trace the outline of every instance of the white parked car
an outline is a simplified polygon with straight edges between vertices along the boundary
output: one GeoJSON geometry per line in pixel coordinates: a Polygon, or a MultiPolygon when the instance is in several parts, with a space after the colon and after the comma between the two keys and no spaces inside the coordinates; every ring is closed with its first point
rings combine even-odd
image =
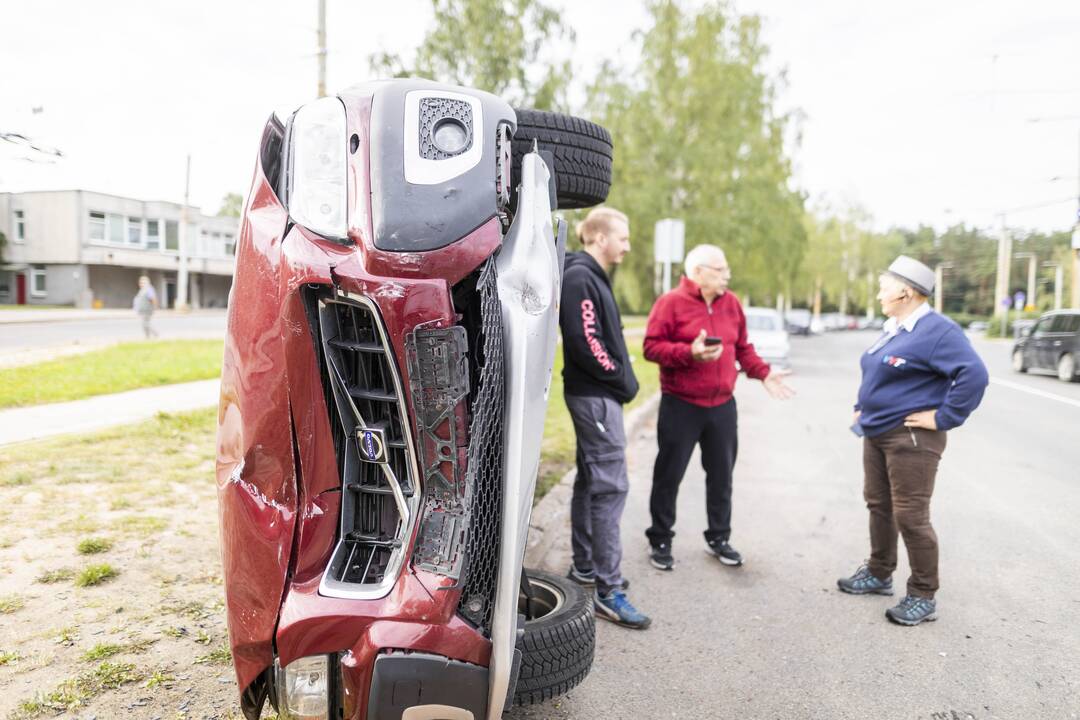
{"type": "Polygon", "coordinates": [[[790,350],[789,336],[782,315],[775,309],[755,307],[746,307],[745,311],[749,341],[753,344],[759,356],[771,364],[786,368],[790,366],[789,356],[790,350]]]}

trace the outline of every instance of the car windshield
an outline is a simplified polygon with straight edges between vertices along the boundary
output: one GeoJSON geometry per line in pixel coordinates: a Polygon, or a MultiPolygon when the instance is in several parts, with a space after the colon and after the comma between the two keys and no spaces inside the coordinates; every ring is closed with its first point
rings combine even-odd
{"type": "Polygon", "coordinates": [[[747,315],[746,320],[748,330],[771,331],[775,331],[779,329],[779,322],[777,318],[769,315],[747,315]]]}

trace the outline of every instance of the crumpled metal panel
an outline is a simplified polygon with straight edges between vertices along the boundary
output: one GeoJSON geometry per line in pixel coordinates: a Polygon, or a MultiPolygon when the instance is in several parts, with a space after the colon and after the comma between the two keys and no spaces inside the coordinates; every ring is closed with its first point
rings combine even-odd
{"type": "Polygon", "coordinates": [[[286,226],[287,216],[258,168],[240,231],[236,255],[247,271],[236,274],[230,298],[219,407],[218,455],[216,467],[222,556],[230,637],[239,688],[244,689],[272,660],[272,640],[290,561],[297,507],[297,499],[291,423],[281,421],[290,417],[284,352],[281,341],[283,319],[279,311],[279,268],[282,234],[286,226]]]}
{"type": "Polygon", "coordinates": [[[503,518],[495,610],[492,621],[488,720],[500,719],[507,698],[516,642],[518,591],[537,472],[557,337],[558,309],[562,278],[561,254],[565,245],[564,227],[556,238],[553,228],[548,188],[550,172],[538,152],[523,156],[518,212],[497,257],[499,297],[502,305],[506,382],[503,518]]]}

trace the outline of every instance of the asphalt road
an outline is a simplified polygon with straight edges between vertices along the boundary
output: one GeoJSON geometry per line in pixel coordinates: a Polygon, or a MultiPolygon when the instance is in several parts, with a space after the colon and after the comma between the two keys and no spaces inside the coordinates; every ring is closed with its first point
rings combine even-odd
{"type": "MultiPolygon", "coordinates": [[[[908,629],[887,623],[882,613],[899,598],[845,596],[836,590],[835,578],[851,572],[868,554],[867,516],[861,495],[861,446],[848,429],[859,376],[857,357],[874,336],[852,332],[792,341],[797,398],[784,404],[769,399],[758,383],[741,378],[737,396],[740,413],[740,457],[736,470],[732,543],[748,558],[744,568],[725,568],[704,552],[703,473],[695,456],[680,492],[675,572],[663,574],[647,565],[644,534],[655,441],[652,425],[630,441],[631,493],[624,518],[624,573],[632,580],[631,599],[654,618],[652,629],[636,633],[598,620],[598,647],[593,670],[584,683],[556,702],[512,711],[511,718],[859,718],[950,719],[1080,718],[1080,385],[1067,385],[1049,376],[1019,376],[1010,372],[1008,343],[975,341],[994,378],[982,404],[965,426],[950,433],[933,501],[933,520],[941,543],[939,621],[908,629]]],[[[569,543],[560,539],[544,561],[551,570],[566,571],[569,543]]],[[[903,552],[895,583],[901,592],[908,573],[903,552]]]]}
{"type": "MultiPolygon", "coordinates": [[[[0,351],[22,351],[41,348],[57,348],[73,344],[88,345],[99,345],[143,339],[141,322],[133,311],[129,317],[114,317],[73,320],[4,324],[0,322],[0,351]]],[[[152,325],[162,339],[224,337],[226,325],[225,310],[217,311],[205,311],[184,315],[168,312],[155,314],[152,325]]]]}

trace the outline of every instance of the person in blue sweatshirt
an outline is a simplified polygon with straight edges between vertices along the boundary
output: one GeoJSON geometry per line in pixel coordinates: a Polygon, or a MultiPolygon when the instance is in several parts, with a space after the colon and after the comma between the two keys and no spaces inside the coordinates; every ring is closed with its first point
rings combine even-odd
{"type": "Polygon", "coordinates": [[[896,568],[898,534],[903,537],[911,570],[904,599],[885,613],[890,621],[909,626],[936,619],[938,579],[938,540],[930,521],[930,503],[939,462],[946,445],[946,432],[962,425],[980,403],[989,380],[987,370],[958,324],[932,310],[926,300],[934,290],[935,274],[929,267],[909,257],[899,256],[880,278],[877,298],[887,319],[882,336],[861,356],[862,377],[852,430],[863,438],[864,496],[869,512],[871,556],[852,576],[838,579],[839,589],[847,593],[893,595],[892,574],[896,568]]]}

